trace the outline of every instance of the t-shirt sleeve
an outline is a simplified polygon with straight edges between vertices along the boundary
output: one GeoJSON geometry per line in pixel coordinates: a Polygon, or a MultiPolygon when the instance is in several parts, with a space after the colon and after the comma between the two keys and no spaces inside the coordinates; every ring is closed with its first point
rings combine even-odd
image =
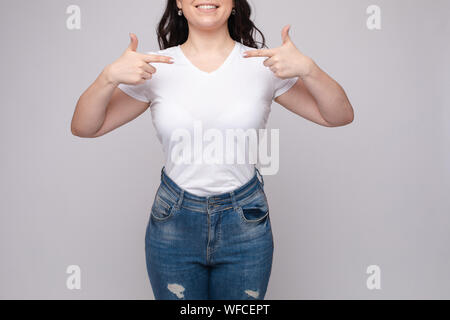
{"type": "Polygon", "coordinates": [[[282,95],[282,94],[286,92],[298,81],[299,77],[296,77],[284,79],[278,78],[272,71],[272,77],[274,85],[274,91],[272,99],[273,98],[274,99],[282,95]]]}
{"type": "Polygon", "coordinates": [[[148,103],[150,100],[148,96],[147,89],[148,91],[148,81],[150,80],[146,80],[144,83],[136,85],[130,85],[121,83],[117,87],[130,96],[140,101],[148,103]]]}

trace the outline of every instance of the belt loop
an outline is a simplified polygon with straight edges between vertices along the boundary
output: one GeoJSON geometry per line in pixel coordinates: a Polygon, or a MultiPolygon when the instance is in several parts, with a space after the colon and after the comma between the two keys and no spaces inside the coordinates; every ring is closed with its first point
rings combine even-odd
{"type": "Polygon", "coordinates": [[[263,177],[259,171],[258,168],[255,167],[257,173],[257,175],[258,173],[261,178],[261,182],[263,187],[264,187],[264,181],[263,177]]]}
{"type": "Polygon", "coordinates": [[[233,190],[232,192],[231,190],[230,195],[232,202],[232,204],[234,209],[237,210],[237,205],[236,198],[233,190]]]}
{"type": "Polygon", "coordinates": [[[186,191],[182,190],[181,191],[179,195],[179,198],[177,204],[178,208],[181,208],[183,202],[184,196],[184,192],[186,191]]]}
{"type": "Polygon", "coordinates": [[[166,166],[163,166],[161,170],[161,180],[163,176],[164,167],[166,166]]]}

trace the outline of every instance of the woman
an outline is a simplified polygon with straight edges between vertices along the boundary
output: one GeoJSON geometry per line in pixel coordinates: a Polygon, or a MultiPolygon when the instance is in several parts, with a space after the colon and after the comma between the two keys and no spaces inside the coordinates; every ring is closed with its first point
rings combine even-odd
{"type": "MultiPolygon", "coordinates": [[[[267,200],[262,177],[251,160],[236,163],[236,155],[225,161],[230,154],[230,148],[221,156],[220,147],[208,155],[215,161],[206,161],[193,145],[200,140],[200,147],[209,147],[206,142],[230,129],[258,129],[265,128],[272,101],[313,122],[328,127],[342,126],[353,121],[353,110],[342,88],[312,61],[295,47],[288,34],[289,26],[282,30],[283,45],[273,49],[257,49],[252,33],[258,30],[250,20],[251,9],[246,0],[169,0],[157,32],[161,50],[145,54],[137,53],[138,39],[130,33],[131,43],[121,57],[106,67],[95,81],[79,99],[72,122],[72,134],[82,137],[99,137],[136,118],[150,107],[153,121],[166,158],[161,174],[161,181],[155,196],[146,232],[146,258],[149,278],[156,299],[264,299],[271,271],[274,246],[267,200]],[[208,131],[205,136],[196,137],[199,127],[208,131]],[[154,65],[149,63],[158,63],[158,73],[154,65]],[[192,133],[196,141],[192,143],[192,133]]],[[[247,154],[250,146],[238,144],[237,156],[247,154]]]]}

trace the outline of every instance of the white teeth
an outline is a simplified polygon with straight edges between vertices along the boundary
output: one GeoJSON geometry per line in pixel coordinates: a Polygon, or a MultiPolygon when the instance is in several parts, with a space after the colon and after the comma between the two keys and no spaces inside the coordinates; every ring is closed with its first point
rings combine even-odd
{"type": "Polygon", "coordinates": [[[196,8],[207,9],[213,9],[217,8],[216,6],[212,5],[201,5],[196,8]]]}

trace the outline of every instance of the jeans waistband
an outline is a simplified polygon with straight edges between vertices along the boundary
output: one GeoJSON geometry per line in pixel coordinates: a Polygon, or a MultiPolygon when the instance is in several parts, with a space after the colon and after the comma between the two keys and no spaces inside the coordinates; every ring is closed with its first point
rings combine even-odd
{"type": "Polygon", "coordinates": [[[213,195],[205,196],[199,196],[187,191],[181,187],[164,172],[165,166],[163,166],[161,170],[161,187],[172,196],[173,201],[176,202],[179,207],[184,206],[196,211],[200,211],[223,210],[229,207],[237,208],[237,206],[244,204],[248,199],[251,200],[252,195],[260,189],[263,193],[264,180],[258,169],[255,166],[255,174],[247,183],[231,191],[213,195]],[[261,178],[261,180],[258,179],[258,174],[261,178]]]}

